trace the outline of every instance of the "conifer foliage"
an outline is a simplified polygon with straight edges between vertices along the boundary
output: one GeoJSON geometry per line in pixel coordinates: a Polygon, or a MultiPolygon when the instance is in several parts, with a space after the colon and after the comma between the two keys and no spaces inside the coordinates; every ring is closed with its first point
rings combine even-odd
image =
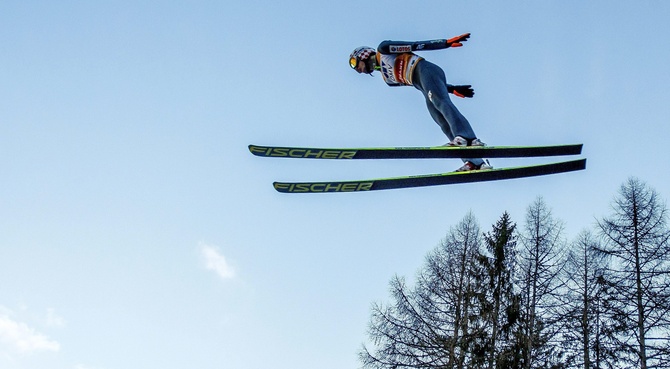
{"type": "Polygon", "coordinates": [[[485,359],[482,366],[489,369],[519,368],[521,364],[520,345],[518,331],[520,312],[519,297],[514,290],[514,280],[516,268],[516,224],[512,222],[509,214],[506,211],[493,227],[491,231],[485,234],[485,252],[479,256],[485,272],[485,292],[480,302],[482,306],[481,317],[487,328],[486,342],[484,346],[486,350],[485,359]]]}

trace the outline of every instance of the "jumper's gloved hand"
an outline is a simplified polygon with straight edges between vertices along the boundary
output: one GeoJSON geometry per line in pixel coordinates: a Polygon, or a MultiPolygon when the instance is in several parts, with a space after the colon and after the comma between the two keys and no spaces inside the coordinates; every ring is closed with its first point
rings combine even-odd
{"type": "Polygon", "coordinates": [[[467,33],[451,38],[446,41],[446,46],[447,48],[452,47],[459,47],[463,46],[462,42],[464,42],[470,37],[470,33],[467,33]]]}
{"type": "Polygon", "coordinates": [[[453,94],[459,97],[464,98],[466,97],[471,98],[474,96],[474,90],[473,90],[471,85],[447,85],[448,92],[453,94]]]}

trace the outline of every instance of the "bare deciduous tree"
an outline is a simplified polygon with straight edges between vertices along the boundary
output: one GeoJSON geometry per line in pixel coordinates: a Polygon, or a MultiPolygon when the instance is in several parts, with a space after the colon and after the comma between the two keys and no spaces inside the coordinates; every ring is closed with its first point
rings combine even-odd
{"type": "Polygon", "coordinates": [[[473,215],[469,213],[457,226],[452,228],[443,242],[427,257],[425,266],[419,275],[416,285],[413,289],[408,288],[403,279],[396,277],[391,283],[391,292],[394,302],[391,306],[374,305],[369,331],[369,335],[375,348],[373,352],[364,346],[359,355],[364,367],[381,369],[400,368],[464,368],[472,359],[473,351],[472,346],[477,336],[476,317],[479,313],[475,302],[477,293],[477,260],[481,241],[479,227],[473,215]]]}
{"type": "Polygon", "coordinates": [[[670,232],[667,225],[667,209],[655,191],[637,179],[631,177],[620,189],[619,194],[614,201],[612,214],[598,222],[600,233],[604,239],[603,246],[599,250],[611,260],[608,283],[613,289],[613,318],[621,325],[622,331],[620,335],[621,345],[629,352],[633,354],[632,358],[640,368],[670,368],[669,346],[670,324],[668,317],[670,313],[670,232]]]}
{"type": "Polygon", "coordinates": [[[532,205],[528,207],[525,225],[520,237],[521,245],[519,252],[519,286],[521,290],[522,324],[522,351],[524,368],[528,369],[532,368],[551,367],[556,363],[562,361],[556,349],[556,345],[549,344],[550,339],[557,336],[557,330],[554,321],[558,304],[557,296],[560,291],[561,285],[558,276],[561,271],[564,247],[562,222],[554,218],[550,210],[542,198],[538,198],[532,205]]]}
{"type": "Polygon", "coordinates": [[[619,368],[620,364],[617,356],[619,349],[613,336],[615,331],[607,309],[608,304],[607,299],[608,291],[607,287],[603,282],[606,275],[606,261],[602,254],[598,252],[599,244],[598,240],[591,231],[584,230],[572,244],[566,262],[563,276],[565,289],[560,298],[562,302],[561,313],[562,338],[566,353],[566,363],[571,367],[588,369],[592,368],[607,369],[619,368]]]}

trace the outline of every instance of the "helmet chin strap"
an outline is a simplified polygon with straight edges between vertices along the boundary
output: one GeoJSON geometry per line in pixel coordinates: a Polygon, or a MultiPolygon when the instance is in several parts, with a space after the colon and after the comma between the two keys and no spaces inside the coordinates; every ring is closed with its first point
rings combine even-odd
{"type": "Polygon", "coordinates": [[[372,74],[376,69],[377,71],[381,70],[380,66],[377,65],[375,59],[372,59],[375,57],[372,57],[365,61],[367,73],[368,74],[372,75],[372,74]]]}

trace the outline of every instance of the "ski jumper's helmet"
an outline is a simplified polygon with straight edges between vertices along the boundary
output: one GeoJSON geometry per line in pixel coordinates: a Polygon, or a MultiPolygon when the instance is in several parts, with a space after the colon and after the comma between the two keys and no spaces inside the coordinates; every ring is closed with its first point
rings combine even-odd
{"type": "Polygon", "coordinates": [[[366,68],[366,73],[371,74],[374,70],[374,64],[375,60],[372,58],[376,56],[376,50],[373,48],[365,46],[362,46],[357,48],[351,53],[349,61],[350,61],[350,66],[355,70],[360,60],[365,62],[366,68]]]}

